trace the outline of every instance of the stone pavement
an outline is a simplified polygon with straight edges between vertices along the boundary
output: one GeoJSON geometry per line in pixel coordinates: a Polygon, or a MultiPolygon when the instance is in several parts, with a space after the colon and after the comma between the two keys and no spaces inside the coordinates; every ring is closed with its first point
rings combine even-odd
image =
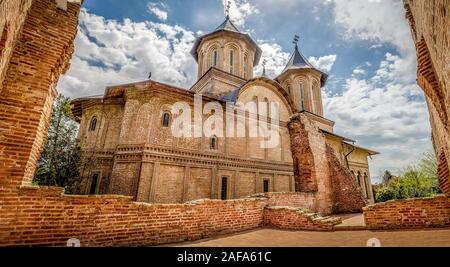
{"type": "Polygon", "coordinates": [[[195,242],[176,244],[172,246],[212,247],[312,247],[363,247],[367,246],[367,241],[371,238],[376,238],[380,240],[381,246],[388,247],[408,247],[421,246],[430,247],[434,246],[443,247],[450,247],[450,229],[423,230],[417,231],[390,231],[386,232],[376,231],[347,231],[325,232],[287,231],[268,229],[259,229],[238,234],[195,242]]]}

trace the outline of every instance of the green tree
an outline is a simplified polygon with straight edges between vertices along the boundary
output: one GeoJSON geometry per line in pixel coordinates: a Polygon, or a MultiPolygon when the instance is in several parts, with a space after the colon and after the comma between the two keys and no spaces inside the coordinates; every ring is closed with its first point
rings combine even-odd
{"type": "Polygon", "coordinates": [[[387,170],[386,170],[383,175],[382,178],[382,183],[385,185],[387,185],[389,181],[393,178],[395,177],[387,170]]]}
{"type": "Polygon", "coordinates": [[[424,197],[428,197],[440,193],[437,169],[437,159],[431,151],[423,154],[422,158],[415,164],[406,167],[398,177],[391,177],[384,186],[377,191],[376,200],[378,202],[382,202],[394,199],[402,199],[424,197]]]}
{"type": "Polygon", "coordinates": [[[34,179],[34,183],[38,185],[49,186],[55,186],[64,187],[68,193],[73,191],[79,181],[79,168],[81,156],[81,152],[76,140],[76,135],[78,128],[77,124],[72,119],[71,106],[70,99],[63,96],[59,95],[54,105],[44,149],[38,162],[34,179]]]}

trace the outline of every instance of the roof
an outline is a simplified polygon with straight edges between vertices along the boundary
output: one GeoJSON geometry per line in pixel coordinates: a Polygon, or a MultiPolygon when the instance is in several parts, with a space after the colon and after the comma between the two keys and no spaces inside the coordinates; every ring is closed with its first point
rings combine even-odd
{"type": "Polygon", "coordinates": [[[279,76],[280,76],[284,73],[290,70],[301,69],[313,69],[321,73],[321,80],[322,86],[324,86],[329,75],[321,71],[312,65],[303,55],[299,50],[297,45],[296,44],[295,49],[288,62],[285,68],[279,76]]]}
{"type": "Polygon", "coordinates": [[[331,132],[320,129],[321,132],[327,135],[329,135],[335,137],[336,137],[345,141],[352,142],[356,142],[356,141],[340,135],[334,134],[336,133],[331,133],[331,132]]]}
{"type": "Polygon", "coordinates": [[[225,19],[225,21],[214,30],[216,31],[221,30],[225,30],[232,31],[240,33],[240,32],[236,26],[231,21],[229,16],[228,15],[225,19]]]}
{"type": "Polygon", "coordinates": [[[239,30],[232,22],[229,16],[226,16],[224,22],[219,25],[213,32],[206,34],[197,38],[192,48],[190,53],[195,59],[198,63],[198,51],[197,53],[198,48],[203,40],[204,39],[208,37],[212,36],[218,33],[224,32],[228,32],[240,35],[256,48],[256,51],[254,60],[253,64],[254,66],[258,65],[262,54],[262,51],[252,38],[247,33],[243,33],[239,31],[239,30]]]}

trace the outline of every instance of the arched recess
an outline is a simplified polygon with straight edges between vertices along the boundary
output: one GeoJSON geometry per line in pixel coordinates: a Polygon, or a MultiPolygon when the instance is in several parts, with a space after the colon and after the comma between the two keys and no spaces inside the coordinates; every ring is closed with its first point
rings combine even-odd
{"type": "Polygon", "coordinates": [[[207,51],[207,64],[205,70],[204,68],[204,72],[208,71],[212,66],[219,68],[221,65],[222,56],[221,52],[220,45],[218,42],[214,42],[208,46],[207,51]]]}
{"type": "Polygon", "coordinates": [[[293,92],[295,105],[297,106],[300,111],[306,110],[311,112],[311,103],[310,105],[311,100],[310,87],[310,83],[308,77],[304,75],[299,75],[295,77],[294,76],[294,81],[292,86],[292,90],[293,92]]]}
{"type": "Polygon", "coordinates": [[[241,60],[242,48],[236,43],[232,42],[225,44],[225,71],[238,76],[242,76],[241,69],[242,69],[241,64],[241,60]]]}

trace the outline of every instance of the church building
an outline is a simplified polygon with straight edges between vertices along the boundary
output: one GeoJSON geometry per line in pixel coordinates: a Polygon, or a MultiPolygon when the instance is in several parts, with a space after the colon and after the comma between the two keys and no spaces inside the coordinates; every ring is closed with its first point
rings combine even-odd
{"type": "MultiPolygon", "coordinates": [[[[81,171],[83,181],[79,189],[82,194],[118,194],[132,196],[136,201],[154,203],[180,203],[200,199],[234,199],[265,192],[294,192],[298,190],[295,185],[289,135],[287,124],[292,115],[301,112],[317,123],[322,133],[342,164],[349,168],[367,200],[373,203],[373,197],[369,169],[368,158],[379,153],[356,145],[355,141],[334,132],[334,122],[324,117],[321,89],[326,85],[328,75],[314,67],[302,54],[296,46],[284,70],[274,80],[265,76],[254,77],[254,67],[260,64],[262,51],[249,35],[239,31],[227,15],[224,22],[213,31],[198,38],[190,52],[198,64],[198,81],[190,88],[180,88],[152,80],[106,87],[103,97],[85,97],[74,100],[72,110],[76,121],[80,123],[78,136],[83,156],[81,171]],[[277,102],[279,122],[279,141],[277,147],[263,147],[259,145],[262,137],[250,137],[250,112],[245,112],[245,136],[230,137],[226,136],[174,137],[171,129],[176,117],[172,112],[172,106],[178,102],[185,102],[194,109],[196,95],[202,95],[202,107],[211,101],[220,103],[224,109],[231,103],[236,110],[239,103],[255,103],[257,107],[277,102]]],[[[272,123],[272,119],[267,119],[268,125],[272,123]]]]}

